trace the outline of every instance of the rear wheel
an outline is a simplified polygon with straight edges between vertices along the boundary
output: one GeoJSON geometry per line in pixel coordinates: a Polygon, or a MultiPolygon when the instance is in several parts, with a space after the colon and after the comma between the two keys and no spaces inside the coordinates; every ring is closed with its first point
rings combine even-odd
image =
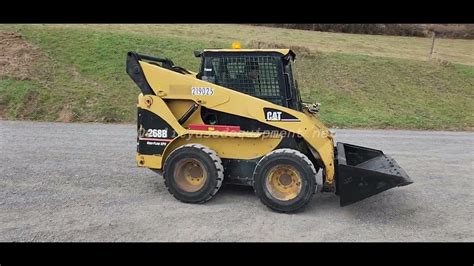
{"type": "Polygon", "coordinates": [[[217,193],[221,186],[224,178],[223,172],[223,168],[221,160],[214,151],[200,144],[188,144],[178,148],[171,153],[166,160],[163,169],[163,176],[165,180],[165,184],[169,192],[178,200],[189,203],[202,203],[208,201],[217,193]]]}
{"type": "Polygon", "coordinates": [[[278,149],[268,154],[261,159],[257,165],[254,172],[254,188],[256,193],[264,204],[275,211],[282,212],[293,212],[300,209],[309,203],[316,189],[316,171],[314,166],[307,156],[296,150],[288,149],[278,149]]]}

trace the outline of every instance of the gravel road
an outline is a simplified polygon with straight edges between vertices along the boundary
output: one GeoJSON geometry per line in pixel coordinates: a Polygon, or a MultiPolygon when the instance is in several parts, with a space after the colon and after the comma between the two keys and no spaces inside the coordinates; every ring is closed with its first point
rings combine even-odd
{"type": "Polygon", "coordinates": [[[0,241],[474,241],[474,133],[383,130],[336,130],[336,140],[380,149],[393,156],[416,183],[404,187],[392,189],[347,207],[339,207],[338,197],[331,193],[317,194],[303,212],[296,214],[278,214],[265,207],[254,194],[251,188],[235,186],[225,186],[214,199],[203,205],[192,205],[178,202],[166,190],[162,178],[150,170],[136,167],[134,156],[136,147],[134,125],[118,125],[0,121],[0,241]]]}

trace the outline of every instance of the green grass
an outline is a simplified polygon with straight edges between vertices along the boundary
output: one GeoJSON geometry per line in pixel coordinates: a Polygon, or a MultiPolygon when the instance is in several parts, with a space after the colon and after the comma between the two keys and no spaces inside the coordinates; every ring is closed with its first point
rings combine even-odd
{"type": "Polygon", "coordinates": [[[4,109],[3,116],[10,119],[56,120],[61,110],[65,109],[72,111],[72,121],[101,122],[133,122],[136,117],[136,98],[139,90],[125,72],[125,52],[132,50],[151,55],[163,55],[173,60],[176,64],[196,71],[200,61],[192,55],[194,50],[210,47],[228,47],[232,40],[241,40],[245,44],[255,40],[307,48],[311,53],[297,59],[298,77],[304,100],[322,103],[321,118],[328,126],[339,127],[397,128],[447,130],[470,130],[474,127],[473,106],[474,90],[473,41],[459,40],[440,40],[440,49],[450,64],[440,64],[435,61],[428,61],[424,52],[426,39],[401,37],[306,32],[306,31],[235,25],[169,25],[0,25],[0,30],[19,30],[28,41],[40,47],[45,58],[34,63],[37,70],[29,80],[22,81],[7,77],[0,77],[0,107],[4,109]]]}
{"type": "MultiPolygon", "coordinates": [[[[252,41],[260,41],[290,45],[303,46],[314,52],[335,52],[349,54],[365,55],[428,61],[432,42],[431,38],[369,35],[322,32],[243,25],[221,24],[126,24],[75,24],[71,25],[61,24],[53,25],[30,25],[29,27],[61,29],[82,29],[89,32],[93,31],[103,33],[127,33],[147,37],[151,36],[176,38],[188,42],[200,41],[208,44],[213,42],[222,43],[228,48],[232,40],[239,40],[245,45],[252,41]]],[[[458,39],[437,39],[435,43],[435,58],[446,60],[450,62],[470,65],[474,65],[474,41],[458,39]]]]}
{"type": "Polygon", "coordinates": [[[302,78],[302,93],[304,99],[318,100],[322,103],[323,119],[333,125],[343,127],[367,127],[394,128],[431,129],[466,129],[473,126],[473,67],[460,65],[441,66],[437,64],[416,61],[341,54],[323,54],[316,57],[302,60],[298,69],[305,68],[314,75],[302,78]]]}
{"type": "Polygon", "coordinates": [[[6,115],[9,117],[22,117],[24,113],[25,115],[39,116],[36,114],[31,114],[27,108],[31,103],[30,101],[37,98],[38,93],[41,91],[41,86],[33,82],[28,80],[24,81],[20,81],[9,78],[4,77],[0,79],[0,106],[3,106],[7,111],[6,115]]]}

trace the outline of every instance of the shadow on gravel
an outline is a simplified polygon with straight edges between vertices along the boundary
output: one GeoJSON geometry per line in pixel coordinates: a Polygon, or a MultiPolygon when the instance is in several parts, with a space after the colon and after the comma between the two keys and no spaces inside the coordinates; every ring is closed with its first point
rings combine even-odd
{"type": "MultiPolygon", "coordinates": [[[[387,223],[387,219],[392,223],[402,223],[408,221],[412,221],[417,219],[416,211],[421,209],[416,203],[416,197],[411,192],[397,189],[396,191],[387,191],[360,201],[348,206],[340,207],[339,202],[339,197],[333,193],[318,193],[314,195],[312,201],[304,208],[296,213],[310,216],[323,215],[328,213],[346,215],[358,220],[375,222],[376,223],[387,223]]],[[[252,187],[228,184],[224,184],[214,199],[206,203],[208,206],[217,205],[226,205],[234,201],[241,202],[243,207],[250,202],[257,204],[261,204],[252,187]]],[[[154,193],[164,193],[168,194],[161,178],[161,177],[154,182],[154,193]]]]}
{"type": "Polygon", "coordinates": [[[252,202],[256,202],[260,203],[258,198],[254,192],[253,188],[249,186],[234,185],[228,184],[224,184],[219,191],[212,200],[205,203],[211,205],[220,205],[224,206],[228,205],[232,203],[236,203],[245,208],[246,204],[252,204],[252,202]]]}
{"type": "Polygon", "coordinates": [[[320,193],[315,195],[311,201],[302,212],[314,215],[329,212],[337,214],[342,214],[351,216],[359,220],[365,220],[374,222],[381,221],[386,221],[388,217],[390,221],[395,223],[402,222],[416,218],[416,210],[420,208],[416,203],[416,201],[412,195],[407,191],[398,190],[392,192],[382,193],[368,198],[345,207],[340,207],[339,202],[339,197],[332,193],[320,193]]]}
{"type": "Polygon", "coordinates": [[[364,200],[342,208],[340,209],[357,219],[377,224],[394,224],[417,226],[418,226],[422,220],[425,225],[436,226],[441,222],[442,218],[438,217],[426,217],[426,211],[417,202],[416,197],[409,191],[398,190],[379,194],[364,200]],[[425,216],[421,217],[417,214],[425,211],[425,216]]]}
{"type": "Polygon", "coordinates": [[[237,195],[248,196],[252,196],[257,198],[256,194],[254,192],[253,187],[249,186],[244,186],[228,184],[224,184],[223,188],[222,186],[219,192],[222,195],[237,195]]]}

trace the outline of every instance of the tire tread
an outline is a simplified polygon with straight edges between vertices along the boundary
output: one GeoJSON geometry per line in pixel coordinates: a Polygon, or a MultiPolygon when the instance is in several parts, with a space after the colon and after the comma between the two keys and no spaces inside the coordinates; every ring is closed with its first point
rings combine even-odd
{"type": "MultiPolygon", "coordinates": [[[[222,162],[216,152],[209,148],[203,145],[199,144],[186,144],[174,150],[168,157],[173,153],[181,149],[190,147],[198,149],[206,153],[210,157],[214,164],[217,170],[218,177],[216,178],[217,182],[217,185],[205,199],[195,203],[199,204],[207,202],[215,196],[222,186],[224,178],[224,170],[222,162]]],[[[178,198],[174,194],[170,189],[169,185],[165,177],[167,171],[163,170],[163,177],[165,181],[165,186],[170,194],[174,196],[173,197],[182,202],[189,203],[189,202],[183,200],[178,198]]],[[[167,169],[166,168],[167,161],[165,161],[165,165],[162,169],[167,169]]]]}

